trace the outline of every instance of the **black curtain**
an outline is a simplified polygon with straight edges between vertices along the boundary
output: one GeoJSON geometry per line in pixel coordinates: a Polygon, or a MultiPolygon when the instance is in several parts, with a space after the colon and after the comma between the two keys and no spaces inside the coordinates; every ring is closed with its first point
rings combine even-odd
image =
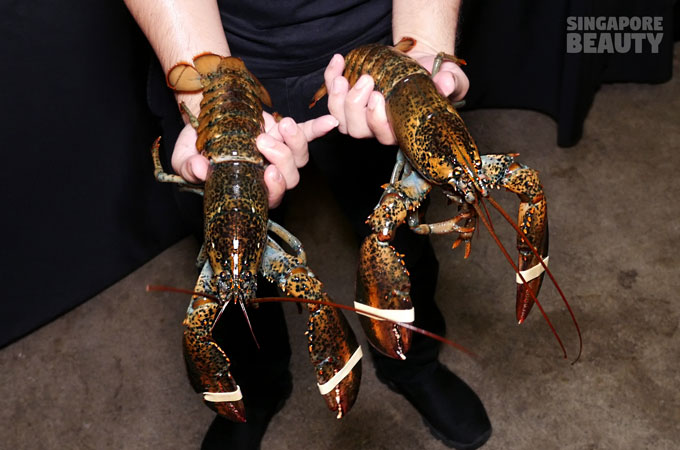
{"type": "Polygon", "coordinates": [[[671,79],[674,35],[674,20],[678,21],[678,7],[674,0],[468,0],[463,2],[459,32],[458,56],[467,60],[468,65],[465,69],[471,80],[471,87],[466,99],[468,109],[483,108],[519,108],[537,110],[550,116],[558,123],[558,145],[568,147],[576,144],[581,137],[583,124],[596,92],[602,83],[617,82],[659,83],[671,79]],[[663,18],[663,36],[658,53],[641,52],[591,54],[566,52],[567,20],[570,16],[590,17],[607,16],[659,16],[663,18]]]}
{"type": "Polygon", "coordinates": [[[2,116],[1,219],[0,318],[0,346],[7,344],[81,303],[132,271],[186,234],[169,187],[154,181],[149,149],[159,129],[146,104],[146,80],[151,50],[121,0],[101,0],[94,2],[37,0],[33,1],[3,1],[0,6],[0,25],[2,116]]]}

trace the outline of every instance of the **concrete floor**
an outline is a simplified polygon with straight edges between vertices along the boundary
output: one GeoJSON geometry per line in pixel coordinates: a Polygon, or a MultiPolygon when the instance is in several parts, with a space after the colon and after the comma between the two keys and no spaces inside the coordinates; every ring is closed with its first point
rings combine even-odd
{"type": "MultiPolygon", "coordinates": [[[[566,150],[556,147],[555,125],[549,117],[530,111],[492,110],[465,113],[465,118],[483,153],[520,152],[522,161],[540,170],[550,203],[551,267],[571,302],[584,334],[584,355],[574,366],[565,359],[537,310],[521,328],[514,321],[514,274],[484,230],[476,236],[471,257],[464,261],[460,250],[450,251],[451,237],[433,238],[442,268],[436,298],[447,316],[449,337],[479,354],[476,360],[447,347],[440,357],[480,393],[495,427],[486,449],[671,449],[680,446],[680,357],[678,271],[680,264],[680,180],[680,77],[662,85],[607,85],[600,91],[586,123],[584,137],[578,146],[566,150]]],[[[0,351],[0,449],[196,449],[213,415],[192,391],[186,378],[180,347],[181,323],[188,301],[185,295],[144,293],[146,283],[193,287],[196,244],[188,238],[64,317],[0,351]]],[[[271,423],[262,449],[444,449],[443,445],[432,437],[410,405],[376,380],[369,358],[364,359],[364,376],[359,398],[351,413],[339,422],[324,406],[307,359],[303,332],[306,319],[286,304],[294,356],[292,363],[295,385],[291,399],[271,423]]],[[[356,244],[323,184],[310,175],[291,195],[296,197],[287,226],[304,242],[313,269],[336,300],[348,303],[353,296],[356,244]]],[[[573,358],[577,351],[577,337],[553,286],[545,285],[541,298],[573,358]]],[[[441,196],[435,194],[430,218],[449,216],[441,196]]],[[[511,230],[494,214],[496,227],[509,247],[514,241],[511,230]]],[[[499,194],[510,211],[516,210],[515,199],[499,194]]],[[[679,73],[680,48],[676,46],[675,73],[679,73]]],[[[351,323],[360,334],[357,320],[352,316],[351,323]]]]}

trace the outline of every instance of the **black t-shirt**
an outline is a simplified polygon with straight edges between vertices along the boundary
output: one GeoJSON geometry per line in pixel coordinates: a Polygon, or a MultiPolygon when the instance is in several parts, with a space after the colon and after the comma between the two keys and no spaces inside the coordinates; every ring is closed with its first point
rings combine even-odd
{"type": "Polygon", "coordinates": [[[248,1],[218,0],[222,20],[232,54],[242,58],[250,69],[262,78],[286,77],[305,74],[325,66],[334,53],[344,53],[362,44],[381,40],[391,31],[391,0],[252,0],[248,1]]]}

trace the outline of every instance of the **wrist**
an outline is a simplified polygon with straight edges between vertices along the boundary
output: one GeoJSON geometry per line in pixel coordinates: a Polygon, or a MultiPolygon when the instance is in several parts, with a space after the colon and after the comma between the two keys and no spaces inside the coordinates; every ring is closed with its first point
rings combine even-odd
{"type": "Polygon", "coordinates": [[[438,42],[431,42],[421,37],[414,36],[410,36],[415,40],[415,44],[409,53],[421,53],[425,54],[436,55],[441,52],[449,54],[453,54],[453,50],[454,46],[453,42],[448,43],[438,42]]]}

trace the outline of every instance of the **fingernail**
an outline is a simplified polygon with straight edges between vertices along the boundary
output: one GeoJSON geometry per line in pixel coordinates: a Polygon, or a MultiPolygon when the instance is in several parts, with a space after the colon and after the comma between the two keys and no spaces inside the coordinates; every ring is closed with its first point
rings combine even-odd
{"type": "Polygon", "coordinates": [[[280,125],[281,125],[282,130],[286,132],[288,135],[292,136],[296,135],[297,131],[297,126],[294,121],[286,119],[287,120],[282,120],[280,125]]]}
{"type": "Polygon", "coordinates": [[[373,80],[370,75],[362,75],[357,81],[355,85],[353,86],[359,89],[365,89],[373,80]]]}
{"type": "Polygon", "coordinates": [[[259,147],[267,149],[272,148],[273,148],[275,143],[274,139],[270,136],[266,134],[261,134],[257,139],[257,143],[259,147]]]}
{"type": "Polygon", "coordinates": [[[371,95],[368,102],[367,107],[370,111],[374,111],[378,104],[379,99],[378,95],[371,95]]]}
{"type": "Polygon", "coordinates": [[[338,126],[339,125],[339,121],[333,116],[328,116],[328,119],[327,119],[330,125],[334,128],[338,126]]]}

